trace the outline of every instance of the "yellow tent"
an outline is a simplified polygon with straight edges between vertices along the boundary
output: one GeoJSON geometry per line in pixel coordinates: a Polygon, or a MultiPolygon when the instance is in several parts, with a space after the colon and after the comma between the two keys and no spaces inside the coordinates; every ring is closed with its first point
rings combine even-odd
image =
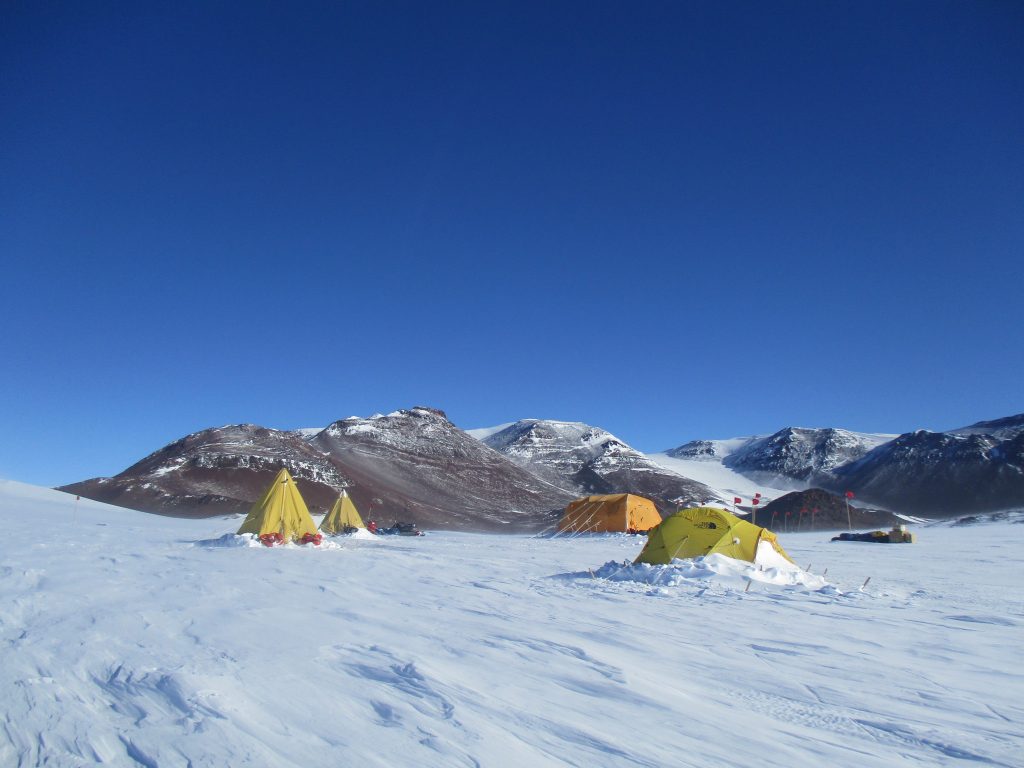
{"type": "Polygon", "coordinates": [[[293,479],[287,470],[282,468],[261,499],[255,503],[239,530],[237,534],[250,533],[260,536],[267,534],[279,533],[285,541],[300,539],[306,534],[316,535],[316,527],[300,494],[293,479]]]}
{"type": "Polygon", "coordinates": [[[645,531],[661,523],[661,518],[652,500],[631,494],[612,494],[591,496],[577,499],[568,505],[558,525],[558,532],[636,532],[645,531]]]}
{"type": "Polygon", "coordinates": [[[345,533],[346,529],[359,528],[366,528],[361,517],[350,497],[343,491],[321,523],[320,530],[330,535],[345,533]]]}
{"type": "Polygon", "coordinates": [[[778,543],[774,533],[739,518],[721,509],[709,507],[702,507],[683,510],[671,515],[649,532],[648,541],[635,563],[666,564],[675,559],[684,559],[719,553],[736,559],[768,565],[780,563],[780,556],[791,563],[791,559],[778,543]]]}

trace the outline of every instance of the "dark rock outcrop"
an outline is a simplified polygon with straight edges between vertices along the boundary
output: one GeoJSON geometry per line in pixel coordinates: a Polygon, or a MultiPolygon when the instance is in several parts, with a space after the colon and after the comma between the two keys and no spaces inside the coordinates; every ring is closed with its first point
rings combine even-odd
{"type": "MultiPolygon", "coordinates": [[[[775,531],[844,530],[848,528],[847,504],[845,497],[817,488],[788,493],[771,502],[757,512],[756,523],[775,531]]],[[[853,529],[880,528],[886,529],[904,520],[889,512],[864,508],[858,505],[849,504],[849,519],[853,529]]]]}

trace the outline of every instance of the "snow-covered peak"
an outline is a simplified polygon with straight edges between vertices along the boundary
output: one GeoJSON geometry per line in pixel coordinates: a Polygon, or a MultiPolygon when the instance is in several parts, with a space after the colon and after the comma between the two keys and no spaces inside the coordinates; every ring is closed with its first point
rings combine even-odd
{"type": "Polygon", "coordinates": [[[972,425],[949,431],[945,434],[958,435],[989,435],[1002,440],[1011,439],[1024,432],[1024,413],[998,419],[978,422],[972,425]]]}
{"type": "Polygon", "coordinates": [[[426,406],[415,406],[409,409],[402,409],[394,411],[384,416],[376,414],[370,419],[397,418],[439,418],[447,421],[446,413],[439,409],[426,406]]]}
{"type": "Polygon", "coordinates": [[[247,466],[255,459],[278,460],[282,457],[294,458],[297,450],[309,460],[319,463],[317,452],[305,446],[307,438],[296,431],[285,431],[270,429],[255,424],[231,424],[192,433],[167,445],[128,468],[121,474],[127,476],[162,476],[187,464],[199,467],[247,466]]]}
{"type": "Polygon", "coordinates": [[[990,434],[989,430],[945,433],[920,430],[899,437],[878,447],[857,460],[837,469],[835,473],[845,486],[856,490],[859,497],[903,511],[919,514],[944,516],[965,510],[980,511],[1000,510],[1024,506],[1024,431],[1005,439],[990,434]]]}
{"type": "Polygon", "coordinates": [[[534,419],[525,419],[514,423],[499,431],[492,432],[482,440],[485,444],[508,455],[528,455],[535,458],[545,454],[563,455],[568,451],[581,460],[594,457],[606,451],[609,447],[628,448],[622,441],[607,431],[584,423],[534,419]]]}
{"type": "Polygon", "coordinates": [[[404,450],[432,453],[448,451],[447,446],[459,440],[456,434],[462,435],[461,431],[448,421],[443,411],[423,406],[419,406],[409,409],[401,409],[385,415],[377,414],[367,418],[351,417],[335,422],[313,439],[313,443],[323,448],[333,439],[358,437],[374,443],[404,450]]]}
{"type": "Polygon", "coordinates": [[[664,452],[667,456],[679,459],[697,460],[720,461],[740,449],[755,441],[763,439],[763,436],[752,436],[750,437],[739,437],[721,440],[695,440],[664,452]]]}
{"type": "Polygon", "coordinates": [[[155,512],[186,515],[204,515],[230,513],[246,510],[281,468],[286,468],[309,495],[308,502],[324,497],[329,498],[348,485],[348,480],[308,438],[294,431],[275,430],[251,424],[234,424],[195,432],[171,443],[137,462],[112,478],[95,478],[63,487],[69,492],[155,512]]]}
{"type": "Polygon", "coordinates": [[[805,480],[813,479],[817,475],[830,472],[837,467],[858,459],[879,446],[892,440],[896,435],[858,433],[836,428],[813,428],[787,427],[767,437],[752,440],[736,450],[723,460],[726,465],[736,470],[762,473],[805,480]]]}
{"type": "Polygon", "coordinates": [[[628,492],[646,496],[670,509],[679,498],[701,501],[714,496],[714,491],[657,463],[605,430],[585,423],[535,419],[524,419],[499,430],[479,430],[484,434],[483,443],[548,481],[580,494],[628,492]]]}

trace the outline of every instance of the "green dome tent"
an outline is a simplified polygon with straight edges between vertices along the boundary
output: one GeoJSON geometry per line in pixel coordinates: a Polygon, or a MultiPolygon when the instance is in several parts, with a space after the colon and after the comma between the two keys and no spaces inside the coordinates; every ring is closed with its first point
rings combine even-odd
{"type": "Polygon", "coordinates": [[[739,518],[722,509],[710,507],[685,509],[668,517],[649,532],[648,542],[634,563],[667,564],[676,559],[684,559],[720,553],[732,558],[767,565],[781,564],[780,558],[792,563],[791,559],[778,543],[774,533],[739,518]]]}

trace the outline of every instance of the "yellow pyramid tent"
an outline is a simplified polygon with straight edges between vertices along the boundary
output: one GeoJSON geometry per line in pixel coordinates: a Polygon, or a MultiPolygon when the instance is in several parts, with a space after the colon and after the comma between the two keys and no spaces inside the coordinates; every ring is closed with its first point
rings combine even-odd
{"type": "Polygon", "coordinates": [[[345,533],[346,529],[357,528],[366,528],[358,511],[348,494],[343,491],[321,523],[320,530],[330,535],[335,535],[345,533]]]}
{"type": "Polygon", "coordinates": [[[306,534],[316,535],[316,527],[300,494],[293,479],[287,470],[282,468],[261,499],[255,503],[239,529],[237,534],[250,533],[260,536],[267,534],[279,533],[285,541],[301,539],[306,534]]]}
{"type": "Polygon", "coordinates": [[[668,517],[649,533],[647,544],[637,558],[635,563],[666,564],[675,559],[684,559],[719,553],[740,560],[768,565],[781,564],[780,558],[793,563],[791,559],[778,543],[774,533],[737,517],[721,509],[710,507],[685,509],[668,517]]]}
{"type": "Polygon", "coordinates": [[[651,500],[631,494],[612,494],[591,496],[577,499],[568,505],[558,525],[558,532],[636,532],[645,531],[661,523],[661,517],[651,500]]]}

